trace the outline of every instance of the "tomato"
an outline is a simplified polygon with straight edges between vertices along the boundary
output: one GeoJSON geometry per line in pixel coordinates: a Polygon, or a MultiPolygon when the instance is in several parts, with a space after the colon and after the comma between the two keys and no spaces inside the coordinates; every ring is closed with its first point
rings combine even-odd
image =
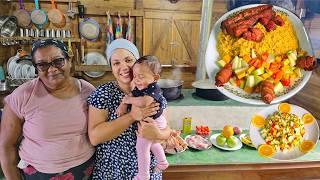
{"type": "Polygon", "coordinates": [[[290,86],[290,78],[286,79],[282,79],[281,81],[282,85],[286,86],[290,86]]]}

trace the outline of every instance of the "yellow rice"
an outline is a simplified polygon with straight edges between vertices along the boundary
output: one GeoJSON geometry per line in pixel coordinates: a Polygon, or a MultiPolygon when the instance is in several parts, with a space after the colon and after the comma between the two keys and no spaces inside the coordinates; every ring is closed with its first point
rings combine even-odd
{"type": "Polygon", "coordinates": [[[229,35],[227,35],[221,32],[219,33],[217,46],[220,57],[224,57],[225,55],[229,55],[232,57],[237,55],[239,56],[243,56],[247,54],[250,55],[252,48],[259,54],[266,52],[276,55],[287,53],[288,51],[297,49],[299,47],[297,38],[293,27],[291,23],[285,15],[279,14],[285,22],[285,26],[276,26],[275,31],[267,32],[265,28],[262,24],[258,23],[254,27],[261,29],[264,34],[264,37],[261,42],[248,41],[243,38],[235,38],[229,35]]]}

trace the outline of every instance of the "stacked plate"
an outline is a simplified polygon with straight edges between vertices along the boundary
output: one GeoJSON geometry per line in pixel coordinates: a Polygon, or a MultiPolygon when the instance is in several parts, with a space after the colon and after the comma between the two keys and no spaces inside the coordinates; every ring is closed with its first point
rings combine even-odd
{"type": "Polygon", "coordinates": [[[21,58],[17,55],[10,58],[7,63],[7,70],[10,78],[13,79],[28,79],[35,78],[36,76],[35,69],[33,65],[32,66],[31,58],[28,56],[23,57],[21,58]]]}

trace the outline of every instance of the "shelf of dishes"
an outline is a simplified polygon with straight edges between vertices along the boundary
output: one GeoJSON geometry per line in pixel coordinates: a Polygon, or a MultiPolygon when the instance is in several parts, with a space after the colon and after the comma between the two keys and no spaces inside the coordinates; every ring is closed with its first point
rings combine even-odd
{"type": "MultiPolygon", "coordinates": [[[[62,2],[63,3],[73,2],[74,3],[78,2],[78,0],[55,0],[56,3],[62,2]]],[[[9,2],[19,2],[19,0],[6,0],[9,2]]],[[[51,2],[51,0],[38,0],[41,2],[51,2]]],[[[24,0],[24,2],[35,2],[32,0],[24,0]]]]}
{"type": "MultiPolygon", "coordinates": [[[[0,37],[0,41],[3,46],[5,42],[6,43],[11,43],[17,41],[33,41],[43,39],[47,39],[49,38],[41,37],[0,37]]],[[[68,42],[69,40],[70,39],[71,42],[80,42],[80,40],[82,39],[78,38],[56,38],[59,39],[65,42],[68,42]]]]}

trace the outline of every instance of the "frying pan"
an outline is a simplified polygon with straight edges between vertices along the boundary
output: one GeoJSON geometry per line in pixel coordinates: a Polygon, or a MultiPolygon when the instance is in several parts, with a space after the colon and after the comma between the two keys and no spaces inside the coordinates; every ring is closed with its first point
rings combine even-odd
{"type": "Polygon", "coordinates": [[[91,41],[95,41],[98,39],[100,32],[100,27],[99,25],[94,19],[90,18],[84,18],[84,7],[83,5],[79,5],[79,16],[81,20],[80,21],[79,26],[79,30],[81,37],[85,38],[86,39],[91,41]]]}
{"type": "Polygon", "coordinates": [[[63,13],[58,9],[57,8],[54,0],[51,0],[51,4],[52,8],[48,11],[48,17],[50,21],[51,21],[54,26],[59,27],[64,27],[66,23],[66,19],[63,13]]]}
{"type": "Polygon", "coordinates": [[[31,17],[29,12],[25,9],[24,5],[23,0],[19,0],[19,6],[20,8],[18,10],[14,11],[13,15],[17,18],[18,24],[21,27],[28,28],[31,24],[31,17]]]}
{"type": "Polygon", "coordinates": [[[40,9],[39,10],[39,5],[38,0],[35,0],[35,8],[32,12],[31,15],[31,19],[32,21],[38,29],[43,29],[45,25],[49,24],[48,23],[48,17],[45,11],[40,9]]]}

